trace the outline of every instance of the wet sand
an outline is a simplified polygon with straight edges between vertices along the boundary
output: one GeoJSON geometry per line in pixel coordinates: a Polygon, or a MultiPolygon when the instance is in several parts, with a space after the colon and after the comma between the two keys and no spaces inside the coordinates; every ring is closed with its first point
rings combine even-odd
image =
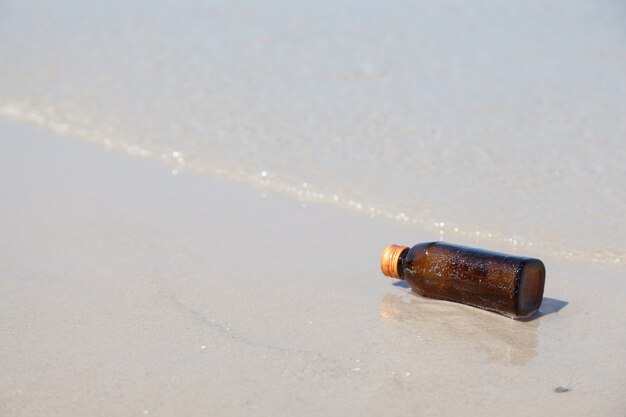
{"type": "MultiPolygon", "coordinates": [[[[380,252],[388,243],[409,244],[438,239],[433,233],[410,225],[319,205],[310,205],[250,187],[185,172],[174,175],[158,163],[127,157],[99,146],[58,137],[32,127],[0,122],[0,193],[0,416],[265,415],[388,415],[470,415],[553,416],[624,415],[626,376],[626,282],[623,268],[547,258],[540,253],[523,253],[543,258],[547,268],[546,297],[540,316],[525,323],[457,304],[424,299],[411,293],[402,283],[382,277],[378,265],[380,252]]],[[[513,251],[511,247],[492,246],[487,249],[513,251]]]]}

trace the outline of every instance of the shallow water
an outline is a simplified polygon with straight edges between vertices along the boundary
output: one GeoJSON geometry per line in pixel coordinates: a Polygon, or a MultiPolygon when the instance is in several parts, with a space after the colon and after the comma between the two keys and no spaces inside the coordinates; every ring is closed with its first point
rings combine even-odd
{"type": "Polygon", "coordinates": [[[291,194],[306,201],[316,201],[427,226],[436,238],[507,242],[513,250],[609,263],[625,262],[626,162],[626,9],[621,2],[555,1],[542,4],[446,1],[434,2],[328,1],[318,2],[223,2],[27,1],[8,0],[0,4],[0,117],[39,124],[62,134],[97,142],[138,156],[160,159],[171,167],[173,174],[185,169],[237,180],[291,194]]]}

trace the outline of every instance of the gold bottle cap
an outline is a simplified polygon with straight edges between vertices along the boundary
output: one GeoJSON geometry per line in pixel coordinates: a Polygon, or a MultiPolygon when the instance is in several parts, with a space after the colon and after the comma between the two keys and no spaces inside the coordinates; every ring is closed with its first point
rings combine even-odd
{"type": "Polygon", "coordinates": [[[403,251],[409,249],[409,247],[396,245],[388,245],[384,250],[381,257],[381,270],[384,275],[393,278],[400,279],[398,268],[398,262],[399,258],[403,251]]]}

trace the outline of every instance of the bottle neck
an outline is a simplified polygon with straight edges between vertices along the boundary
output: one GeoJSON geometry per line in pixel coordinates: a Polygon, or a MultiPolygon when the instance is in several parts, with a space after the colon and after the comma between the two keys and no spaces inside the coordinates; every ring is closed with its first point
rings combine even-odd
{"type": "Polygon", "coordinates": [[[408,247],[403,250],[398,258],[397,265],[397,274],[399,279],[404,280],[404,262],[409,251],[408,247]]]}

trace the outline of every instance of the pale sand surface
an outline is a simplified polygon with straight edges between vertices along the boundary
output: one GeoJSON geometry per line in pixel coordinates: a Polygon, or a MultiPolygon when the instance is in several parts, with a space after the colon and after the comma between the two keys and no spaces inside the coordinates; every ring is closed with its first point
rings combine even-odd
{"type": "MultiPolygon", "coordinates": [[[[410,244],[437,238],[416,227],[319,205],[309,205],[237,184],[188,173],[174,176],[159,164],[108,152],[96,145],[68,140],[28,127],[1,122],[0,127],[0,237],[0,416],[246,416],[507,415],[623,416],[626,411],[626,321],[624,269],[544,258],[548,269],[543,316],[528,322],[520,322],[465,306],[423,299],[382,276],[377,265],[381,249],[389,243],[410,244]]],[[[509,251],[512,247],[489,247],[509,251]]]]}

